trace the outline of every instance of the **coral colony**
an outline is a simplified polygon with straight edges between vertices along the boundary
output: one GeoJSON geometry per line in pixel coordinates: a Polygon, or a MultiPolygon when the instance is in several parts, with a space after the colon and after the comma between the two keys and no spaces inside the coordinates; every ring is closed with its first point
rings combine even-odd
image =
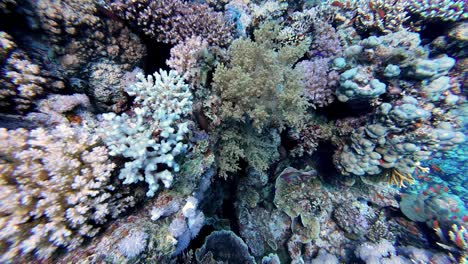
{"type": "Polygon", "coordinates": [[[249,263],[274,264],[403,263],[468,263],[468,105],[464,88],[468,83],[468,6],[465,0],[279,0],[0,0],[0,263],[249,263]]]}

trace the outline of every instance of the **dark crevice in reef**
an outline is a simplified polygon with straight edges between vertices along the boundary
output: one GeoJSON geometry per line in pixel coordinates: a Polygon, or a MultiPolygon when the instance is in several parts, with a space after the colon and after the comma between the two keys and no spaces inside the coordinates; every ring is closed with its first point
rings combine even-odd
{"type": "Polygon", "coordinates": [[[336,151],[336,147],[329,141],[324,141],[319,144],[316,151],[313,153],[312,158],[315,164],[315,168],[324,181],[329,183],[335,176],[340,175],[336,168],[333,162],[333,155],[336,151]]]}
{"type": "Polygon", "coordinates": [[[169,44],[158,42],[142,34],[140,36],[143,42],[147,48],[147,54],[144,65],[145,65],[144,70],[145,75],[152,74],[159,69],[166,70],[170,70],[166,62],[170,57],[170,50],[173,46],[169,44]]]}
{"type": "Polygon", "coordinates": [[[349,101],[345,103],[336,100],[331,104],[322,108],[317,108],[315,112],[320,115],[324,116],[329,120],[335,120],[350,117],[359,117],[367,114],[372,112],[373,108],[368,101],[349,101]]]}
{"type": "Polygon", "coordinates": [[[440,36],[444,35],[448,28],[448,24],[444,23],[437,23],[425,22],[425,23],[420,32],[417,32],[420,34],[421,44],[424,45],[431,43],[434,39],[440,36]]]}
{"type": "Polygon", "coordinates": [[[215,229],[213,226],[209,225],[204,225],[196,237],[190,241],[190,243],[187,249],[185,250],[188,251],[193,250],[194,251],[199,248],[200,248],[204,245],[206,237],[210,235],[211,233],[215,231],[215,229]]]}
{"type": "MultiPolygon", "coordinates": [[[[225,182],[226,186],[227,193],[225,194],[220,213],[220,218],[227,219],[229,220],[231,230],[238,235],[240,235],[240,228],[237,221],[238,217],[237,216],[235,205],[237,197],[237,191],[240,178],[239,175],[245,175],[245,169],[242,169],[238,175],[231,177],[225,182]]],[[[241,161],[240,168],[246,168],[246,163],[241,161]]]]}

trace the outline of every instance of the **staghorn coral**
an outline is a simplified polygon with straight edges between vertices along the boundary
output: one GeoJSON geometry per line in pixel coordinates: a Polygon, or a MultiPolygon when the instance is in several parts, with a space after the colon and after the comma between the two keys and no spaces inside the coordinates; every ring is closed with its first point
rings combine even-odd
{"type": "Polygon", "coordinates": [[[134,205],[132,197],[124,197],[114,194],[114,187],[110,178],[115,166],[108,158],[108,150],[99,144],[99,138],[82,128],[62,124],[51,130],[40,128],[29,131],[22,129],[12,130],[0,129],[1,145],[0,181],[1,197],[2,202],[0,220],[1,231],[0,236],[2,248],[1,262],[18,261],[29,254],[34,254],[37,259],[47,259],[59,247],[73,249],[80,245],[85,237],[94,237],[99,230],[98,225],[106,222],[109,217],[115,218],[128,206],[134,205]]]}
{"type": "Polygon", "coordinates": [[[253,126],[260,131],[265,128],[276,127],[282,129],[286,126],[295,127],[301,124],[307,104],[305,100],[301,95],[304,87],[300,80],[300,72],[292,68],[293,64],[305,53],[307,43],[303,41],[299,46],[280,45],[275,47],[273,40],[278,31],[275,25],[267,24],[255,32],[255,42],[244,39],[239,39],[233,42],[229,49],[231,60],[229,66],[221,65],[217,67],[213,77],[214,81],[213,86],[214,90],[219,96],[221,100],[221,119],[230,120],[252,122],[253,126]]]}
{"type": "Polygon", "coordinates": [[[104,120],[100,129],[104,141],[110,150],[110,155],[116,156],[120,155],[131,160],[125,163],[125,167],[120,171],[119,178],[124,179],[124,184],[130,184],[145,180],[149,186],[147,196],[152,197],[159,188],[159,180],[168,188],[172,185],[173,177],[173,172],[179,172],[179,165],[175,162],[175,157],[186,150],[187,146],[183,141],[185,135],[189,131],[188,122],[183,119],[190,112],[192,107],[191,94],[188,87],[180,76],[174,71],[166,72],[162,70],[146,78],[140,73],[136,74],[139,81],[126,89],[130,96],[136,96],[132,116],[125,113],[119,116],[113,113],[102,114],[104,120]],[[162,170],[163,164],[167,168],[162,170]]]}
{"type": "Polygon", "coordinates": [[[183,41],[188,38],[192,37],[199,36],[207,40],[210,45],[219,46],[227,46],[232,40],[232,25],[227,22],[222,13],[214,12],[207,4],[192,3],[179,0],[145,0],[141,1],[125,0],[107,0],[109,10],[115,13],[120,17],[128,21],[147,35],[157,40],[162,42],[175,44],[183,41]]]}

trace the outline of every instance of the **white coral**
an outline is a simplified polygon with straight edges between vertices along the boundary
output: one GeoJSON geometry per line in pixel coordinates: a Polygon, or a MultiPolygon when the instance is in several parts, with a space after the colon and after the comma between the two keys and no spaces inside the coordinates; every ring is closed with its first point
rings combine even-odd
{"type": "Polygon", "coordinates": [[[130,184],[145,180],[149,186],[147,196],[152,197],[159,188],[158,180],[163,182],[165,188],[170,188],[173,178],[172,172],[179,172],[179,166],[175,161],[175,157],[186,150],[187,146],[182,140],[188,131],[188,123],[180,120],[191,111],[192,103],[189,88],[182,78],[174,71],[166,72],[162,70],[146,78],[140,73],[136,75],[140,81],[130,86],[127,90],[128,94],[135,97],[135,103],[138,107],[133,108],[134,113],[131,117],[125,113],[119,116],[113,113],[103,114],[103,126],[100,130],[109,149],[111,155],[120,155],[130,159],[120,173],[119,178],[124,180],[124,184],[130,184]]]}

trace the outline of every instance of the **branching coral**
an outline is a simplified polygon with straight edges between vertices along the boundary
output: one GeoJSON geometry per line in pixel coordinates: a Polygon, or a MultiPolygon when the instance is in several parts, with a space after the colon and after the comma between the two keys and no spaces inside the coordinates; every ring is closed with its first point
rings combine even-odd
{"type": "Polygon", "coordinates": [[[38,259],[46,259],[59,247],[74,248],[81,244],[84,237],[93,237],[99,230],[98,225],[106,222],[108,217],[115,217],[133,202],[132,197],[122,198],[113,195],[114,187],[110,178],[115,166],[109,159],[107,148],[98,145],[99,138],[84,129],[61,124],[51,131],[41,128],[29,131],[22,129],[12,130],[0,129],[0,154],[2,158],[0,165],[0,197],[1,203],[0,226],[1,262],[7,262],[20,259],[33,252],[38,259]]]}
{"type": "Polygon", "coordinates": [[[313,106],[318,107],[323,107],[332,103],[335,99],[334,94],[335,87],[338,83],[339,76],[337,72],[331,69],[329,65],[329,59],[325,58],[318,58],[308,61],[303,61],[298,64],[297,68],[303,71],[303,79],[305,86],[304,94],[309,100],[313,106]]]}
{"type": "Polygon", "coordinates": [[[2,67],[2,76],[0,76],[0,106],[5,109],[14,107],[14,110],[18,112],[23,112],[30,109],[34,99],[43,94],[45,89],[46,79],[41,76],[41,70],[38,64],[32,63],[30,59],[25,53],[20,50],[15,49],[16,45],[8,34],[0,31],[0,64],[2,67]]]}
{"type": "Polygon", "coordinates": [[[408,3],[408,9],[413,13],[420,15],[423,19],[428,20],[456,21],[468,18],[468,13],[466,1],[462,0],[409,0],[408,3]]]}
{"type": "Polygon", "coordinates": [[[342,0],[336,1],[328,1],[327,7],[330,8],[335,15],[335,19],[354,25],[358,30],[367,31],[369,30],[384,33],[396,32],[404,28],[404,24],[409,18],[407,10],[408,5],[407,1],[390,0],[358,0],[356,1],[342,0]]]}
{"type": "Polygon", "coordinates": [[[152,197],[159,188],[159,180],[167,188],[171,186],[173,179],[173,172],[179,171],[179,166],[175,161],[175,157],[186,150],[187,145],[183,143],[184,135],[189,131],[188,122],[183,119],[191,110],[192,105],[191,96],[188,85],[184,81],[175,71],[166,72],[162,70],[146,78],[140,73],[136,76],[140,81],[128,87],[127,92],[132,96],[136,96],[135,101],[136,107],[134,107],[132,116],[125,113],[119,116],[113,113],[103,114],[104,121],[101,130],[105,142],[109,147],[111,155],[115,156],[120,155],[130,160],[120,172],[119,178],[124,179],[124,184],[130,184],[145,180],[150,187],[146,195],[152,197]]]}
{"type": "Polygon", "coordinates": [[[388,183],[391,185],[395,185],[399,188],[406,187],[405,182],[406,182],[411,185],[415,183],[415,179],[413,178],[411,174],[405,174],[400,172],[396,169],[391,169],[388,173],[387,178],[388,176],[388,183]]]}
{"type": "Polygon", "coordinates": [[[146,0],[140,1],[126,0],[120,1],[108,0],[109,8],[119,16],[133,24],[149,36],[166,43],[178,43],[188,38],[192,37],[199,36],[207,40],[212,45],[225,46],[232,41],[232,26],[225,19],[222,13],[213,11],[207,4],[191,3],[179,0],[146,0]]]}
{"type": "Polygon", "coordinates": [[[194,36],[189,38],[173,47],[170,51],[171,55],[170,59],[166,62],[168,66],[180,73],[183,74],[183,78],[190,83],[195,83],[202,82],[202,65],[201,61],[203,57],[208,51],[208,42],[200,37],[194,36]]]}

